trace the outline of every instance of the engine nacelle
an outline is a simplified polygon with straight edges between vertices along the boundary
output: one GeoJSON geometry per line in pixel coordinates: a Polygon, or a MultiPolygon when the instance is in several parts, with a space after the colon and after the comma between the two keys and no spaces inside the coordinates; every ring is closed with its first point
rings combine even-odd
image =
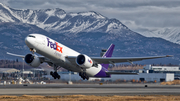
{"type": "Polygon", "coordinates": [[[82,54],[78,55],[76,59],[76,63],[81,67],[86,69],[92,67],[93,66],[93,62],[91,58],[86,55],[82,54]]]}
{"type": "Polygon", "coordinates": [[[33,54],[27,54],[25,57],[25,62],[29,65],[33,67],[37,67],[41,64],[40,60],[37,55],[33,54]]]}

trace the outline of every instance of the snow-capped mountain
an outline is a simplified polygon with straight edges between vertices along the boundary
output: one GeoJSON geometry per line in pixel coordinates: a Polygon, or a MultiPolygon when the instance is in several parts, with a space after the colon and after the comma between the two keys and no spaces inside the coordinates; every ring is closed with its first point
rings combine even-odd
{"type": "Polygon", "coordinates": [[[29,48],[24,44],[24,39],[28,34],[35,33],[40,33],[52,38],[61,43],[83,54],[86,54],[90,56],[99,56],[101,49],[106,49],[112,42],[116,45],[113,56],[119,56],[124,57],[131,56],[129,57],[136,56],[141,56],[164,55],[175,55],[175,57],[162,59],[158,61],[156,60],[149,60],[145,63],[163,63],[167,64],[170,63],[174,63],[179,64],[180,58],[179,49],[180,51],[180,45],[172,43],[162,39],[158,38],[148,38],[143,36],[138,33],[132,31],[118,20],[116,19],[110,19],[98,13],[93,11],[87,12],[71,13],[67,13],[63,10],[58,8],[54,9],[34,10],[27,9],[25,10],[12,9],[0,3],[0,51],[1,49],[0,55],[0,59],[9,59],[14,58],[6,54],[7,51],[13,53],[25,55],[25,54],[29,53],[29,48]]]}
{"type": "Polygon", "coordinates": [[[148,31],[141,33],[140,34],[146,37],[153,37],[162,38],[171,42],[175,43],[180,44],[180,28],[160,28],[162,29],[157,29],[152,31],[148,31]]]}
{"type": "Polygon", "coordinates": [[[89,32],[94,32],[111,33],[118,34],[120,30],[124,29],[128,29],[127,27],[122,24],[119,20],[113,19],[109,19],[100,14],[93,11],[87,12],[71,13],[67,13],[63,10],[58,8],[54,9],[34,10],[27,9],[25,10],[18,10],[10,8],[0,3],[0,22],[18,22],[32,24],[37,26],[41,28],[47,30],[45,31],[50,31],[56,33],[70,33],[89,32]]]}

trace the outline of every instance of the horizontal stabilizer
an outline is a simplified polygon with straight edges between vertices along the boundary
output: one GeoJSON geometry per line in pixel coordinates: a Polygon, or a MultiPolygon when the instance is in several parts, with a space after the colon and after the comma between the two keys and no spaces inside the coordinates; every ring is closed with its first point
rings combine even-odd
{"type": "Polygon", "coordinates": [[[126,75],[138,75],[138,73],[126,72],[122,72],[112,71],[108,71],[105,73],[109,74],[113,74],[126,75]]]}

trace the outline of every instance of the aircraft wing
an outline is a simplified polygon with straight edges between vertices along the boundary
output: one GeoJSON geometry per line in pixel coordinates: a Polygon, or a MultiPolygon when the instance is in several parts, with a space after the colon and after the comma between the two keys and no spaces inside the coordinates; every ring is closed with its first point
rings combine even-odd
{"type": "MultiPolygon", "coordinates": [[[[38,58],[39,58],[41,62],[49,62],[48,59],[43,56],[38,56],[38,58]]],[[[25,55],[20,55],[7,52],[8,55],[17,56],[18,57],[25,58],[25,55]]]]}
{"type": "Polygon", "coordinates": [[[25,56],[24,55],[20,55],[7,52],[8,55],[17,56],[18,57],[25,58],[25,56]]]}
{"type": "MultiPolygon", "coordinates": [[[[163,58],[166,57],[172,57],[172,55],[166,55],[164,56],[157,56],[143,57],[105,57],[107,58],[99,57],[92,57],[90,58],[94,61],[92,62],[96,62],[100,64],[102,63],[107,64],[119,63],[124,62],[130,62],[130,63],[134,61],[139,61],[149,59],[163,58]]],[[[74,62],[75,62],[76,57],[74,56],[68,56],[66,57],[69,61],[74,62]]]]}
{"type": "Polygon", "coordinates": [[[166,57],[173,57],[171,55],[168,55],[164,56],[157,56],[143,57],[109,57],[105,58],[99,57],[92,57],[91,59],[95,61],[95,62],[107,64],[117,63],[126,62],[130,62],[130,63],[134,61],[139,61],[149,59],[163,58],[166,57]]]}
{"type": "MultiPolygon", "coordinates": [[[[95,62],[99,63],[100,65],[101,63],[108,64],[118,63],[125,62],[130,62],[130,63],[134,61],[139,61],[149,59],[161,58],[168,57],[172,57],[171,55],[168,55],[164,56],[158,56],[144,57],[105,57],[107,58],[100,57],[91,57],[91,59],[95,62]]],[[[74,63],[76,58],[78,57],[75,56],[68,56],[66,57],[70,62],[74,63]]],[[[38,56],[42,62],[49,62],[49,59],[45,58],[47,57],[42,56],[38,56]]],[[[7,52],[7,54],[14,56],[21,57],[21,58],[25,58],[25,55],[20,55],[7,52]]]]}

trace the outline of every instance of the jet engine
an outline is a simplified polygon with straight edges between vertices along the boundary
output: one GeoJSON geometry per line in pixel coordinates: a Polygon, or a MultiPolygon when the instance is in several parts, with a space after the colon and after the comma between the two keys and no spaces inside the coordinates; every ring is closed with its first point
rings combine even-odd
{"type": "Polygon", "coordinates": [[[91,58],[86,55],[82,54],[81,54],[77,56],[76,61],[77,65],[79,65],[81,67],[86,69],[92,67],[93,66],[93,62],[91,58]]]}
{"type": "Polygon", "coordinates": [[[29,65],[33,67],[37,67],[41,64],[40,60],[37,55],[33,54],[27,54],[25,57],[25,62],[29,65]]]}

